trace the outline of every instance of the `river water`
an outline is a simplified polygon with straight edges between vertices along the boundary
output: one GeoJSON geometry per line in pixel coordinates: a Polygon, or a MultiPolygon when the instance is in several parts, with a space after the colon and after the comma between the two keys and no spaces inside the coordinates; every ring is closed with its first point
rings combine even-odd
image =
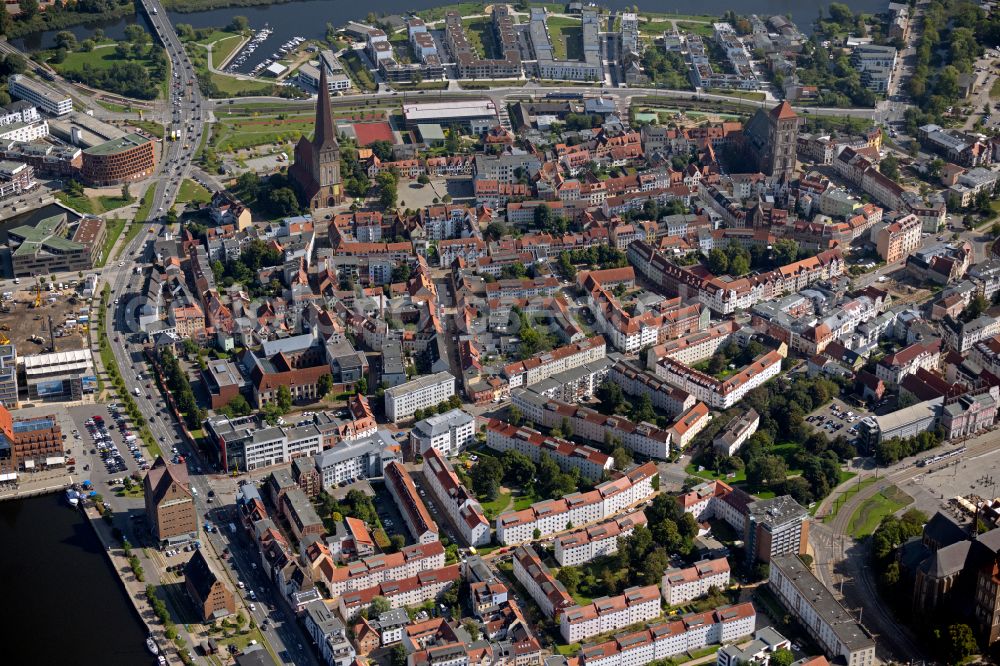
{"type": "MultiPolygon", "coordinates": [[[[363,20],[370,11],[379,14],[402,14],[445,4],[446,0],[377,0],[359,5],[339,0],[304,0],[270,6],[238,7],[183,14],[170,11],[171,23],[187,23],[197,27],[224,27],[236,15],[247,16],[252,28],[259,29],[268,25],[274,32],[243,66],[242,70],[247,71],[293,37],[318,38],[324,36],[327,22],[339,27],[351,20],[363,20]]],[[[731,0],[662,0],[654,2],[638,3],[641,10],[719,15],[733,8],[741,14],[780,15],[790,14],[801,30],[808,33],[821,7],[825,9],[829,4],[829,0],[742,0],[736,4],[731,0]]],[[[124,37],[125,26],[136,21],[146,22],[145,17],[133,16],[110,22],[77,26],[69,29],[81,40],[91,36],[95,28],[101,27],[107,36],[117,39],[124,37]]],[[[28,51],[53,47],[56,31],[48,31],[12,41],[17,46],[28,51]]],[[[887,9],[888,0],[846,0],[846,4],[856,11],[877,12],[887,9]]],[[[599,4],[618,10],[636,4],[635,0],[601,0],[599,4]]]]}
{"type": "Polygon", "coordinates": [[[21,500],[0,502],[0,568],[4,583],[4,602],[0,604],[0,626],[4,635],[3,662],[13,664],[99,664],[103,666],[133,666],[156,663],[145,647],[145,630],[124,591],[92,528],[80,512],[68,506],[60,493],[21,500]]]}

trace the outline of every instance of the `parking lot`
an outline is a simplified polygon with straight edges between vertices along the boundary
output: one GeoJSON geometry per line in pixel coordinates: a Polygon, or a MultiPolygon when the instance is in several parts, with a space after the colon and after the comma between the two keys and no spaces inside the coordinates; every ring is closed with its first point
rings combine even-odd
{"type": "Polygon", "coordinates": [[[153,462],[140,450],[140,441],[133,431],[126,415],[118,410],[115,403],[106,405],[98,404],[73,407],[68,410],[73,426],[65,431],[69,441],[83,454],[84,466],[89,465],[89,469],[83,468],[84,478],[89,478],[101,493],[105,490],[110,479],[120,479],[147,469],[153,462]]]}
{"type": "Polygon", "coordinates": [[[834,399],[831,403],[811,413],[806,419],[816,430],[826,435],[828,439],[835,439],[841,435],[851,440],[857,436],[856,424],[868,414],[865,410],[856,406],[850,405],[839,399],[834,399]]]}

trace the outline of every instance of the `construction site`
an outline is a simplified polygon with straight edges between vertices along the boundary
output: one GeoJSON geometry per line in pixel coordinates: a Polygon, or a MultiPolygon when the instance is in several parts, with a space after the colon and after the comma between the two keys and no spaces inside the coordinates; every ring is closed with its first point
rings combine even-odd
{"type": "Polygon", "coordinates": [[[91,316],[89,298],[83,295],[83,283],[72,284],[45,282],[26,279],[31,285],[19,284],[16,291],[4,291],[0,296],[0,344],[14,344],[19,357],[54,351],[69,351],[85,348],[88,344],[88,331],[91,316]]]}

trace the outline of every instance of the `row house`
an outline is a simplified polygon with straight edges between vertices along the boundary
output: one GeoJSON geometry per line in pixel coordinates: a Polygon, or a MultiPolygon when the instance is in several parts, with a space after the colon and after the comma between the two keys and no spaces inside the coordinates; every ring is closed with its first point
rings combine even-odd
{"type": "Polygon", "coordinates": [[[410,473],[399,462],[393,461],[384,470],[385,483],[397,505],[411,534],[417,543],[426,544],[438,540],[438,528],[419,495],[410,473]]]}
{"type": "Polygon", "coordinates": [[[547,455],[556,462],[562,471],[567,473],[574,469],[579,470],[581,477],[590,480],[598,480],[613,468],[613,458],[589,446],[579,445],[564,439],[546,436],[535,430],[525,427],[520,427],[492,418],[486,428],[486,442],[489,447],[499,452],[518,451],[537,463],[541,460],[542,455],[547,455]]]}
{"type": "Polygon", "coordinates": [[[425,167],[427,175],[432,177],[451,176],[467,176],[471,175],[473,166],[473,157],[470,155],[458,155],[456,156],[448,156],[429,158],[425,159],[425,167]]]}
{"type": "MultiPolygon", "coordinates": [[[[747,602],[700,613],[693,613],[632,633],[619,635],[606,642],[594,645],[583,645],[579,658],[581,666],[632,666],[668,659],[674,655],[701,650],[710,645],[735,642],[752,634],[756,621],[756,613],[752,604],[747,602]]],[[[548,662],[550,666],[565,666],[569,662],[564,656],[553,661],[548,662]]]]}
{"type": "Polygon", "coordinates": [[[445,555],[443,546],[439,540],[426,544],[417,544],[405,547],[399,552],[386,555],[378,555],[355,561],[334,570],[329,578],[325,581],[332,597],[336,598],[347,592],[372,588],[384,582],[414,577],[420,572],[439,569],[445,566],[445,555]]]}
{"type": "Polygon", "coordinates": [[[645,457],[665,460],[669,457],[671,445],[669,432],[649,423],[635,423],[619,415],[608,416],[589,408],[545,397],[529,389],[515,389],[512,393],[512,404],[520,409],[528,421],[549,428],[559,427],[564,421],[570,424],[574,437],[581,437],[596,442],[606,442],[608,436],[620,439],[626,448],[645,457]]]}
{"type": "Polygon", "coordinates": [[[640,511],[616,517],[611,520],[557,537],[554,541],[554,557],[560,566],[577,566],[603,556],[612,555],[618,552],[619,538],[631,536],[636,525],[646,525],[647,521],[644,513],[640,511]]]}
{"type": "Polygon", "coordinates": [[[623,359],[613,362],[608,371],[608,379],[620,386],[625,393],[634,396],[648,395],[654,408],[663,411],[669,416],[677,416],[693,407],[697,401],[694,396],[669,384],[654,374],[641,368],[629,361],[623,359]]]}
{"type": "Polygon", "coordinates": [[[402,578],[392,578],[372,587],[349,591],[340,595],[338,603],[341,616],[346,620],[356,619],[364,609],[368,608],[376,597],[383,597],[389,602],[390,608],[403,608],[419,605],[427,601],[437,599],[449,588],[458,583],[461,578],[460,564],[421,571],[415,575],[402,578]]]}
{"type": "Polygon", "coordinates": [[[676,606],[709,594],[710,589],[714,587],[719,590],[724,590],[728,587],[730,579],[730,567],[727,558],[720,558],[712,560],[703,560],[690,567],[682,569],[676,568],[669,569],[664,572],[661,585],[663,598],[668,606],[676,606]]]}
{"type": "Polygon", "coordinates": [[[881,360],[876,367],[876,376],[888,385],[893,386],[898,385],[906,376],[915,372],[919,368],[930,371],[934,369],[939,365],[941,354],[941,340],[937,339],[924,342],[917,342],[896,353],[888,355],[881,360]]]}
{"type": "Polygon", "coordinates": [[[712,418],[709,408],[703,402],[697,402],[694,406],[682,413],[672,425],[666,431],[670,438],[671,445],[674,449],[682,451],[687,448],[697,434],[706,427],[712,418]]]}
{"type": "Polygon", "coordinates": [[[504,545],[524,542],[531,539],[564,531],[575,525],[586,525],[606,519],[649,498],[653,493],[653,478],[657,476],[657,468],[651,461],[641,465],[634,466],[619,477],[596,486],[594,490],[584,493],[573,493],[557,500],[543,500],[522,511],[510,511],[500,514],[496,519],[497,540],[504,545]]]}
{"type": "Polygon", "coordinates": [[[780,353],[772,350],[757,357],[749,364],[725,380],[719,380],[705,373],[698,371],[670,358],[662,359],[656,366],[655,373],[669,383],[695,396],[695,398],[715,409],[728,409],[737,403],[750,391],[780,374],[782,357],[780,353]]]}
{"type": "Polygon", "coordinates": [[[386,172],[391,172],[395,174],[399,177],[413,180],[427,173],[426,166],[423,160],[419,159],[413,159],[393,161],[383,161],[373,154],[367,161],[365,167],[368,177],[373,180],[381,173],[386,172]]]}
{"type": "Polygon", "coordinates": [[[945,320],[942,324],[942,329],[944,340],[948,346],[963,355],[981,341],[992,338],[1000,333],[1000,320],[985,314],[971,321],[963,322],[952,320],[945,320]]]}
{"type": "Polygon", "coordinates": [[[544,277],[517,279],[504,279],[486,284],[486,293],[488,298],[531,298],[539,296],[550,296],[559,289],[559,280],[553,276],[544,277]]]}
{"type": "Polygon", "coordinates": [[[567,608],[560,614],[560,633],[566,643],[574,643],[589,637],[604,633],[618,630],[633,624],[653,619],[661,615],[660,591],[655,584],[647,586],[627,588],[621,596],[597,598],[591,604],[567,608]]]}
{"type": "Polygon", "coordinates": [[[581,366],[606,357],[606,344],[604,338],[598,335],[579,343],[570,344],[547,352],[543,352],[524,360],[509,364],[502,371],[511,388],[531,385],[563,371],[581,366]]]}
{"type": "Polygon", "coordinates": [[[512,560],[514,577],[525,589],[546,616],[550,618],[557,618],[565,609],[574,606],[573,599],[560,582],[556,580],[549,569],[544,564],[530,545],[517,547],[512,554],[512,560]]]}
{"type": "Polygon", "coordinates": [[[423,475],[438,504],[447,512],[452,523],[457,526],[463,538],[472,547],[487,545],[491,541],[490,527],[481,507],[472,494],[462,485],[449,462],[433,447],[424,452],[424,462],[423,475]]]}
{"type": "Polygon", "coordinates": [[[531,191],[528,185],[521,183],[505,183],[495,180],[482,179],[474,181],[474,194],[477,206],[484,206],[494,210],[503,209],[511,200],[523,200],[531,197],[531,191]]]}

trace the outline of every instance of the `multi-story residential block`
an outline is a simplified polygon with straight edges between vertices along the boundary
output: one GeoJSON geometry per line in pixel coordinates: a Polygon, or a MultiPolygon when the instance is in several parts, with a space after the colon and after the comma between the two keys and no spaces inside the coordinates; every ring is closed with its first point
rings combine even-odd
{"type": "MultiPolygon", "coordinates": [[[[791,642],[771,627],[766,627],[756,631],[753,635],[753,640],[748,644],[742,647],[734,644],[724,645],[717,653],[716,666],[739,666],[743,665],[762,666],[769,666],[771,657],[777,650],[791,650],[791,642]]],[[[796,662],[797,666],[807,666],[803,663],[796,662]]],[[[818,664],[810,664],[810,666],[821,666],[818,664]]],[[[827,660],[820,658],[825,664],[827,660]]]]}
{"type": "Polygon", "coordinates": [[[904,259],[909,254],[919,248],[921,240],[922,225],[920,219],[913,214],[909,214],[879,229],[876,238],[876,248],[879,255],[888,265],[904,259]]]}
{"type": "Polygon", "coordinates": [[[448,412],[431,416],[415,424],[410,433],[410,444],[413,452],[422,455],[430,448],[434,448],[445,457],[451,457],[456,455],[474,439],[475,433],[475,420],[472,416],[460,409],[455,409],[448,412]]]}
{"type": "Polygon", "coordinates": [[[71,113],[73,109],[72,99],[68,96],[43,83],[32,79],[22,74],[13,74],[8,79],[8,88],[11,95],[35,105],[47,113],[57,116],[62,116],[71,113]]]}
{"type": "Polygon", "coordinates": [[[719,558],[712,560],[703,560],[690,567],[682,569],[675,568],[669,569],[663,575],[661,587],[664,600],[668,606],[676,606],[709,593],[710,588],[714,587],[722,591],[729,585],[730,575],[730,567],[727,558],[719,558]]]}
{"type": "Polygon", "coordinates": [[[608,416],[591,409],[548,398],[537,393],[532,389],[517,389],[512,392],[512,404],[521,410],[526,420],[535,424],[551,428],[561,426],[564,419],[568,421],[574,435],[596,442],[605,442],[607,435],[621,440],[624,446],[637,453],[651,458],[666,459],[670,455],[671,440],[669,432],[649,423],[635,423],[619,415],[608,416]]]}
{"type": "Polygon", "coordinates": [[[595,336],[582,342],[564,346],[550,351],[538,354],[530,358],[507,365],[503,372],[511,388],[526,387],[550,377],[560,372],[578,367],[606,357],[606,345],[603,336],[595,336]]]}
{"type": "Polygon", "coordinates": [[[482,508],[471,493],[462,485],[448,461],[432,447],[424,455],[424,476],[439,505],[447,512],[452,523],[458,527],[464,540],[471,546],[479,546],[490,543],[490,526],[483,513],[482,508]]]}
{"type": "Polygon", "coordinates": [[[754,409],[750,410],[734,418],[713,441],[713,447],[717,453],[728,456],[734,455],[746,440],[755,433],[759,424],[759,415],[754,409]]]}
{"type": "MultiPolygon", "coordinates": [[[[14,344],[0,345],[0,405],[7,409],[16,409],[18,405],[18,394],[17,354],[15,345],[14,344]]],[[[0,470],[6,471],[4,465],[0,462],[0,470]]],[[[17,469],[17,464],[13,464],[13,468],[17,469]]]]}
{"type": "Polygon", "coordinates": [[[611,457],[589,446],[575,444],[567,440],[546,436],[535,430],[524,427],[519,427],[492,418],[487,425],[487,446],[501,452],[512,450],[518,451],[537,463],[543,454],[547,455],[555,461],[564,473],[576,468],[584,479],[598,480],[613,468],[613,462],[611,457]]]}
{"type": "Polygon", "coordinates": [[[193,496],[189,488],[188,472],[185,464],[173,465],[158,457],[148,472],[143,482],[145,507],[150,530],[157,543],[167,543],[193,539],[197,537],[198,529],[198,515],[193,496]]]}
{"type": "Polygon", "coordinates": [[[445,566],[445,549],[439,540],[426,544],[416,544],[404,547],[400,552],[384,555],[376,555],[352,562],[346,566],[333,568],[325,572],[326,577],[324,581],[328,586],[332,598],[336,598],[349,591],[361,590],[375,587],[384,582],[391,582],[413,577],[421,572],[439,569],[445,566]]]}
{"type": "Polygon", "coordinates": [[[519,547],[513,551],[512,556],[513,572],[516,580],[521,584],[547,617],[555,618],[566,609],[574,605],[573,599],[562,584],[556,580],[549,569],[544,564],[530,545],[519,547]]]}
{"type": "MultiPolygon", "coordinates": [[[[692,613],[636,632],[619,635],[603,643],[583,645],[579,659],[586,666],[635,666],[669,658],[674,655],[699,650],[713,644],[735,642],[752,634],[756,620],[756,613],[752,604],[748,602],[731,606],[726,606],[702,613],[692,613]]],[[[548,666],[567,666],[567,657],[557,657],[547,661],[548,666]]]]}
{"type": "Polygon", "coordinates": [[[455,394],[455,377],[448,372],[439,372],[433,375],[423,376],[408,382],[387,389],[384,395],[386,416],[390,421],[395,422],[411,417],[417,409],[423,410],[428,408],[435,407],[455,394]]]}
{"type": "Polygon", "coordinates": [[[356,658],[356,652],[354,647],[348,639],[345,626],[342,621],[335,616],[332,609],[328,603],[322,600],[314,600],[304,606],[303,623],[309,635],[318,647],[325,663],[329,666],[350,666],[356,658]]]}
{"type": "Polygon", "coordinates": [[[772,350],[757,357],[749,364],[727,379],[719,380],[712,376],[694,369],[669,357],[662,360],[655,367],[656,374],[670,384],[685,391],[715,409],[727,409],[740,401],[748,392],[765,383],[780,373],[782,357],[779,352],[772,350]]]}
{"type": "Polygon", "coordinates": [[[385,483],[397,505],[411,533],[416,541],[423,544],[438,540],[438,529],[437,525],[430,515],[423,501],[420,497],[413,481],[408,471],[399,462],[393,462],[385,467],[385,483]]]}
{"type": "Polygon", "coordinates": [[[833,595],[808,569],[795,554],[785,554],[773,558],[770,563],[769,586],[781,603],[805,628],[830,659],[842,659],[849,666],[870,666],[875,663],[875,642],[864,627],[835,599],[833,595]]]}
{"type": "Polygon", "coordinates": [[[809,527],[809,512],[788,495],[750,502],[746,508],[744,531],[745,552],[749,561],[769,562],[776,556],[787,554],[795,555],[805,553],[807,548],[809,527]]]}
{"type": "Polygon", "coordinates": [[[316,467],[320,475],[323,488],[328,489],[357,480],[382,476],[384,468],[391,463],[402,459],[399,446],[386,430],[378,430],[374,435],[349,441],[345,441],[332,448],[324,450],[315,456],[316,467]]]}
{"type": "Polygon", "coordinates": [[[566,643],[573,643],[603,633],[620,629],[635,623],[649,620],[661,616],[660,592],[656,585],[627,588],[622,595],[595,599],[591,604],[566,608],[559,616],[561,635],[566,643]]]}
{"type": "Polygon", "coordinates": [[[575,526],[582,526],[610,518],[624,510],[648,499],[653,493],[654,478],[658,480],[657,467],[651,462],[633,467],[617,478],[598,485],[591,491],[583,493],[574,493],[559,499],[546,500],[534,504],[526,510],[501,513],[496,519],[496,535],[499,542],[505,545],[520,543],[536,538],[565,531],[575,526]]]}
{"type": "Polygon", "coordinates": [[[288,522],[290,528],[296,539],[301,540],[308,535],[320,536],[325,532],[322,520],[306,495],[299,487],[293,487],[283,495],[279,509],[288,522]]]}
{"type": "Polygon", "coordinates": [[[579,565],[599,557],[618,553],[619,538],[630,536],[637,525],[645,525],[647,521],[644,513],[640,510],[623,516],[557,537],[554,541],[554,557],[561,567],[579,565]]]}
{"type": "Polygon", "coordinates": [[[382,596],[389,602],[391,608],[401,608],[418,605],[437,598],[453,585],[457,584],[461,577],[460,566],[456,565],[421,571],[410,577],[387,580],[372,587],[343,592],[339,597],[338,604],[341,616],[348,620],[353,620],[366,608],[370,606],[375,597],[382,596]]]}
{"type": "Polygon", "coordinates": [[[712,418],[709,408],[703,402],[696,402],[694,406],[682,413],[677,419],[667,430],[672,446],[675,450],[685,450],[696,435],[708,425],[712,418]]]}
{"type": "Polygon", "coordinates": [[[609,367],[608,378],[620,386],[626,394],[639,396],[648,395],[654,407],[665,412],[668,416],[675,417],[695,406],[697,401],[692,395],[678,388],[672,386],[654,374],[643,369],[628,360],[617,360],[609,367]]]}
{"type": "Polygon", "coordinates": [[[876,376],[888,385],[896,386],[908,375],[914,373],[919,368],[926,370],[933,370],[939,365],[941,354],[941,340],[935,339],[925,342],[917,342],[893,354],[888,355],[881,360],[876,367],[876,376]]]}

